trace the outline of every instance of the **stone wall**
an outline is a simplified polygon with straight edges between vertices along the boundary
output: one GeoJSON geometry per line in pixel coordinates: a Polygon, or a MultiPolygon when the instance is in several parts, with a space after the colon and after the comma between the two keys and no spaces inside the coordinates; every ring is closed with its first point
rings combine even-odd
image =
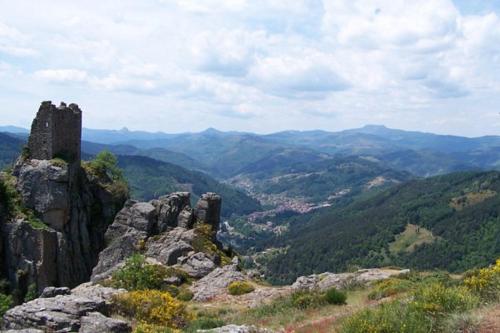
{"type": "Polygon", "coordinates": [[[72,162],[79,162],[81,155],[81,137],[82,113],[77,104],[71,104],[67,106],[63,102],[58,108],[48,100],[42,103],[32,124],[30,138],[29,136],[28,146],[30,153],[30,158],[44,160],[48,160],[57,157],[61,157],[66,160],[72,162]]]}

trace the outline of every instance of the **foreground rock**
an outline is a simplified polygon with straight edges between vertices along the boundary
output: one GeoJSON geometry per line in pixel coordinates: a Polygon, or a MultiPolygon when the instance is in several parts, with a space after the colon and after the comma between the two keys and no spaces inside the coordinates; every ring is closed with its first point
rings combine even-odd
{"type": "Polygon", "coordinates": [[[365,285],[377,281],[404,274],[409,272],[409,270],[402,270],[380,269],[376,268],[374,269],[365,269],[352,273],[340,273],[338,274],[326,272],[325,273],[299,277],[292,286],[292,289],[297,290],[325,290],[334,287],[338,289],[342,289],[354,285],[365,285]]]}
{"type": "Polygon", "coordinates": [[[8,329],[39,329],[48,332],[92,332],[96,333],[113,332],[118,332],[123,333],[132,331],[130,326],[125,322],[105,317],[104,314],[108,312],[111,302],[111,297],[125,291],[111,288],[107,288],[96,285],[85,284],[73,289],[69,295],[58,295],[54,297],[44,298],[39,298],[8,310],[3,317],[3,328],[8,329]]]}
{"type": "Polygon", "coordinates": [[[216,269],[206,276],[194,283],[190,288],[194,295],[193,300],[201,302],[208,301],[219,295],[226,294],[227,292],[227,288],[231,282],[238,281],[243,281],[248,279],[243,273],[239,271],[237,265],[233,264],[216,269]]]}

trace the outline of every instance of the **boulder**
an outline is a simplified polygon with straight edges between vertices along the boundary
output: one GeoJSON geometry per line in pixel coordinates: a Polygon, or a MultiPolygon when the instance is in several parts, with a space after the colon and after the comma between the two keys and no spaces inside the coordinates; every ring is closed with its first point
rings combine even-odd
{"type": "Polygon", "coordinates": [[[190,276],[196,278],[201,278],[207,275],[211,272],[217,267],[212,257],[207,254],[202,252],[198,252],[192,254],[185,257],[179,258],[178,264],[179,263],[182,270],[186,272],[190,276]]]}
{"type": "Polygon", "coordinates": [[[81,318],[80,323],[80,328],[79,333],[130,333],[132,330],[131,326],[126,322],[124,321],[107,317],[102,314],[98,312],[92,312],[81,318]]]}
{"type": "Polygon", "coordinates": [[[228,265],[220,268],[217,268],[207,275],[193,284],[190,288],[194,295],[193,300],[202,302],[212,299],[218,295],[227,294],[227,288],[231,282],[238,281],[243,281],[248,278],[243,273],[239,271],[237,266],[233,265],[228,265]]]}
{"type": "Polygon", "coordinates": [[[87,283],[79,286],[71,291],[71,295],[58,295],[54,297],[46,298],[39,298],[15,307],[7,311],[3,318],[3,328],[8,329],[39,329],[49,332],[77,332],[80,328],[82,323],[81,319],[91,313],[99,312],[106,313],[111,303],[111,298],[116,295],[125,291],[87,283]]]}
{"type": "Polygon", "coordinates": [[[71,294],[71,290],[69,288],[65,287],[46,287],[42,292],[40,296],[40,298],[49,298],[54,297],[60,295],[67,295],[71,294]]]}

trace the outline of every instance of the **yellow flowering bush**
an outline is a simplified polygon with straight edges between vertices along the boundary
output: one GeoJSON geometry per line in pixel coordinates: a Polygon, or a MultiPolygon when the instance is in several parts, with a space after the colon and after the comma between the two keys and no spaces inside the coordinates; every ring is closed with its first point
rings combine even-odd
{"type": "Polygon", "coordinates": [[[139,291],[134,291],[121,294],[114,297],[115,310],[119,313],[123,315],[136,320],[141,324],[145,326],[150,325],[164,326],[177,329],[185,326],[188,321],[192,319],[188,313],[184,304],[171,296],[168,292],[164,292],[157,290],[143,290],[139,291]]]}
{"type": "Polygon", "coordinates": [[[500,299],[500,259],[498,259],[494,265],[490,267],[480,269],[472,272],[464,279],[464,283],[468,288],[477,293],[487,300],[496,300],[500,299]]]}

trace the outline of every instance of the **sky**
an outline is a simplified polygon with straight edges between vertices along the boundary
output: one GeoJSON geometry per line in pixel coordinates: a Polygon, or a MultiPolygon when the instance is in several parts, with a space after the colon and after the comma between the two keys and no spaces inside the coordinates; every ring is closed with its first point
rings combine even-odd
{"type": "Polygon", "coordinates": [[[291,129],[300,130],[321,129],[334,131],[371,124],[381,124],[394,128],[470,136],[500,135],[500,0],[202,0],[49,0],[0,0],[0,124],[28,127],[41,101],[77,103],[83,111],[85,127],[173,132],[194,132],[209,128],[266,133],[291,129]]]}

